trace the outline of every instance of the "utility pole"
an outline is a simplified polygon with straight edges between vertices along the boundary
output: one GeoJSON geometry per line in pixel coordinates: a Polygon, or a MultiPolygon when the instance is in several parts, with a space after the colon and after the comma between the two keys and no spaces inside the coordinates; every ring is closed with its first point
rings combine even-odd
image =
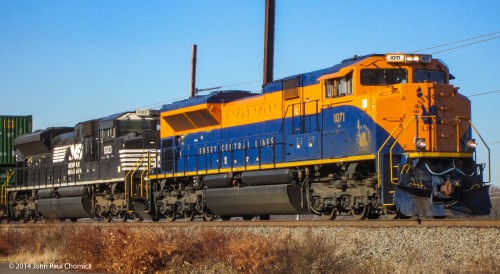
{"type": "Polygon", "coordinates": [[[191,77],[191,87],[190,98],[193,98],[196,94],[196,72],[197,54],[197,46],[195,43],[192,47],[192,58],[191,77]]]}
{"type": "Polygon", "coordinates": [[[275,20],[275,0],[266,0],[265,23],[264,51],[264,58],[263,81],[264,85],[268,83],[273,81],[274,52],[274,42],[275,20]]]}

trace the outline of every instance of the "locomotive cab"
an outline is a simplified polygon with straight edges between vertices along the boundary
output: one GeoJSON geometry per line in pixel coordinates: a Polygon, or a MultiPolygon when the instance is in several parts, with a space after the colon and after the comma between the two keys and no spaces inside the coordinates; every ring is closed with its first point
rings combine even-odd
{"type": "Polygon", "coordinates": [[[491,205],[488,196],[488,187],[483,181],[483,171],[486,164],[476,164],[475,141],[472,137],[472,128],[470,102],[466,97],[458,93],[458,89],[448,83],[452,77],[445,64],[428,55],[388,54],[365,60],[353,68],[345,68],[339,72],[321,77],[324,88],[325,100],[332,99],[339,101],[339,96],[352,95],[358,100],[353,100],[354,105],[359,101],[357,105],[375,121],[373,151],[377,153],[377,171],[381,202],[386,206],[404,215],[435,216],[470,214],[484,215],[489,213],[491,205]],[[350,80],[353,87],[351,91],[350,80]]]}
{"type": "Polygon", "coordinates": [[[488,187],[483,180],[483,171],[486,165],[476,163],[475,147],[476,143],[472,136],[472,128],[470,102],[466,97],[458,93],[458,89],[448,82],[453,78],[445,64],[429,55],[399,53],[347,59],[342,63],[355,62],[318,78],[322,89],[322,113],[324,141],[322,145],[329,148],[324,156],[328,156],[331,150],[337,152],[333,157],[338,157],[338,151],[347,156],[374,154],[376,159],[377,188],[380,201],[384,209],[404,215],[435,216],[470,214],[484,215],[489,213],[491,205],[488,197],[488,187]]]}

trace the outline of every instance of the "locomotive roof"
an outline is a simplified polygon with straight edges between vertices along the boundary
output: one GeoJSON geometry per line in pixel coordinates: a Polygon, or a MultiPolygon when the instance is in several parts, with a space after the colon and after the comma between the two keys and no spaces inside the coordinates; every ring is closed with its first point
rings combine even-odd
{"type": "Polygon", "coordinates": [[[122,112],[114,114],[104,117],[100,119],[99,118],[99,122],[113,121],[127,113],[129,113],[129,111],[125,112],[122,112]]]}
{"type": "MultiPolygon", "coordinates": [[[[386,56],[382,54],[369,54],[371,55],[359,56],[355,56],[351,58],[343,60],[342,62],[331,67],[310,72],[295,75],[276,80],[265,85],[263,93],[269,93],[282,90],[284,80],[300,77],[300,86],[306,86],[318,83],[318,78],[324,75],[336,72],[343,68],[351,65],[373,56],[386,56]]],[[[258,95],[258,94],[247,91],[235,90],[231,90],[227,91],[217,91],[204,95],[197,95],[191,98],[171,103],[172,104],[165,105],[159,110],[163,112],[201,104],[229,102],[237,100],[246,97],[258,95]]]]}
{"type": "Polygon", "coordinates": [[[282,90],[283,85],[283,81],[288,79],[299,78],[299,85],[303,87],[319,83],[318,82],[318,78],[324,75],[329,74],[336,72],[345,67],[352,65],[365,59],[370,57],[377,56],[386,56],[382,54],[369,54],[371,55],[359,56],[355,56],[351,58],[343,60],[342,62],[331,67],[310,72],[295,75],[283,78],[269,83],[264,86],[264,93],[269,93],[282,90]]]}
{"type": "Polygon", "coordinates": [[[179,101],[173,102],[172,104],[164,105],[161,109],[161,111],[167,111],[201,104],[214,103],[225,103],[234,101],[241,98],[257,95],[252,93],[248,91],[234,90],[229,90],[227,91],[215,91],[205,95],[197,95],[191,98],[179,101]]]}

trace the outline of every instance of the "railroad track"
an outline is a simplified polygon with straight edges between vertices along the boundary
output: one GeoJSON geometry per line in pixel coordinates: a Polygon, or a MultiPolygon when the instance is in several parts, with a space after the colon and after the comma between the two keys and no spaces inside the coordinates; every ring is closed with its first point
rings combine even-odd
{"type": "Polygon", "coordinates": [[[500,228],[500,219],[438,219],[409,219],[407,220],[355,220],[315,221],[234,221],[224,221],[202,222],[204,221],[186,222],[181,220],[173,222],[110,222],[82,221],[75,223],[66,222],[46,223],[45,222],[28,224],[15,222],[7,224],[0,224],[0,230],[2,227],[17,228],[29,228],[46,227],[58,225],[80,227],[107,227],[111,226],[126,227],[161,227],[165,228],[172,227],[431,227],[463,227],[486,228],[500,228]]]}

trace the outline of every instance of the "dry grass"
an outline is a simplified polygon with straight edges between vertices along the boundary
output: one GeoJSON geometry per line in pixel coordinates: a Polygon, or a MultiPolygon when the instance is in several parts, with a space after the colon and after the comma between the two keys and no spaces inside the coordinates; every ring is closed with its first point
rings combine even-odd
{"type": "Polygon", "coordinates": [[[52,227],[39,229],[34,234],[32,229],[16,230],[0,229],[0,260],[13,262],[49,264],[54,263],[92,264],[92,271],[114,273],[360,273],[460,273],[495,272],[500,270],[500,262],[487,253],[479,259],[457,263],[455,268],[444,268],[439,264],[444,260],[451,260],[444,254],[430,254],[426,248],[413,250],[404,253],[396,259],[383,260],[367,256],[360,251],[364,248],[364,241],[351,239],[350,248],[339,248],[336,241],[331,241],[330,233],[311,233],[306,231],[302,237],[295,237],[287,230],[265,233],[251,232],[244,230],[225,231],[214,228],[190,228],[159,231],[150,228],[132,227],[116,228],[106,227],[74,228],[73,226],[56,225],[52,227]]]}

